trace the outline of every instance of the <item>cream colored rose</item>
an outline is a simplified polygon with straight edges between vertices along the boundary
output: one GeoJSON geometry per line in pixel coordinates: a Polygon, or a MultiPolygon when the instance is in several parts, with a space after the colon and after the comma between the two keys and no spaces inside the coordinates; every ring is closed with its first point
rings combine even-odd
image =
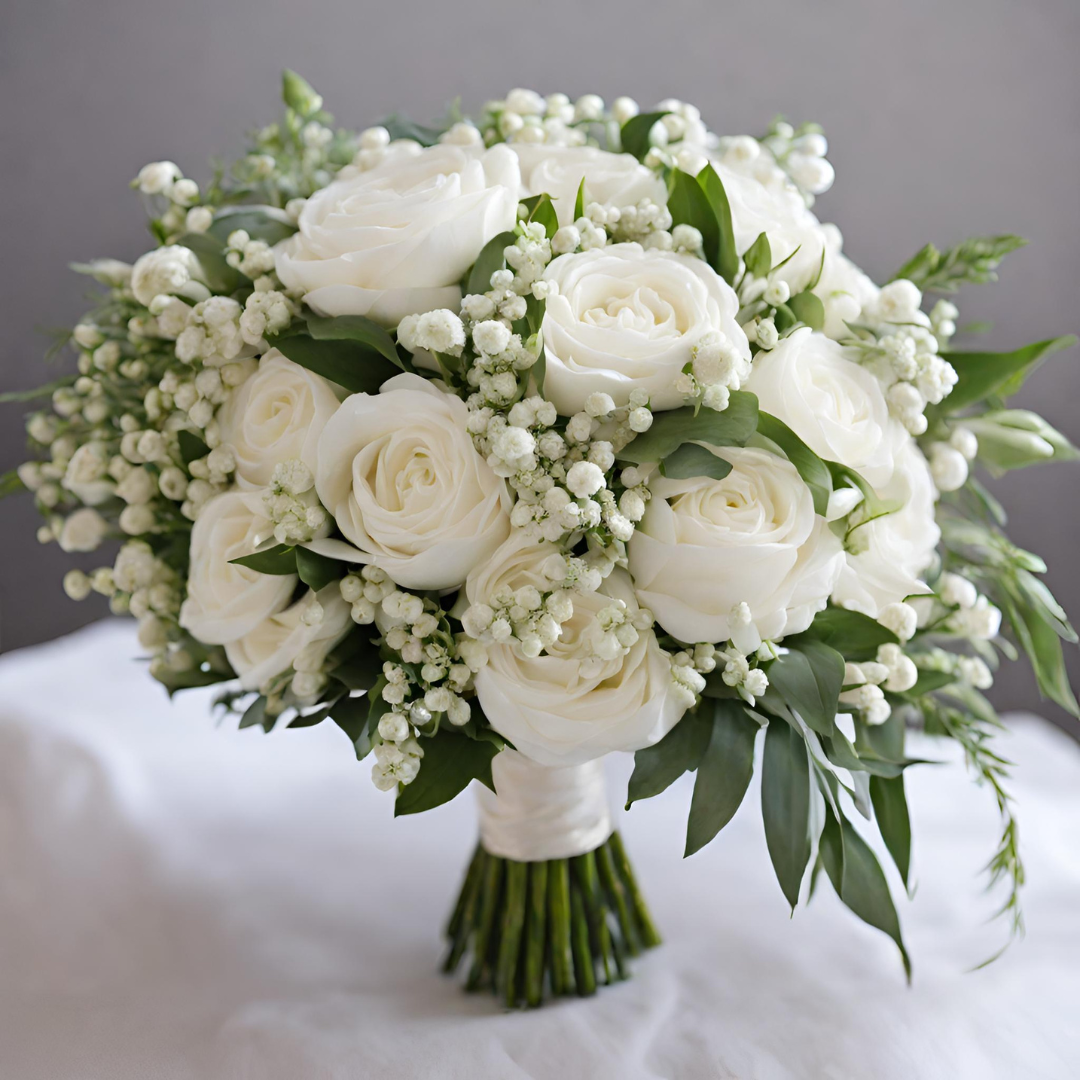
{"type": "Polygon", "coordinates": [[[318,672],[327,654],[344,636],[353,624],[350,615],[350,607],[341,597],[338,585],[336,581],[317,593],[309,592],[298,601],[282,611],[267,617],[242,637],[225,644],[226,654],[244,689],[259,690],[271,680],[291,668],[298,672],[318,672]]]}
{"type": "Polygon", "coordinates": [[[620,207],[636,205],[646,198],[663,207],[667,201],[667,187],[657,173],[641,164],[631,154],[616,154],[593,147],[560,147],[541,144],[516,143],[513,148],[518,157],[521,170],[522,197],[544,194],[551,195],[561,226],[574,222],[574,210],[581,181],[585,179],[586,205],[591,202],[620,207]]]}
{"type": "MultiPolygon", "coordinates": [[[[641,630],[629,650],[611,659],[603,659],[601,614],[620,600],[631,618],[638,608],[628,573],[615,568],[597,592],[573,596],[574,615],[562,625],[562,636],[542,655],[528,659],[512,643],[488,646],[488,663],[475,674],[478,699],[493,728],[514,744],[518,751],[540,764],[555,766],[578,764],[617,750],[634,750],[660,741],[685,711],[674,693],[669,659],[661,650],[651,629],[641,630]]],[[[545,559],[558,550],[551,544],[532,544],[517,533],[470,576],[465,589],[471,603],[486,602],[499,588],[549,590],[551,585],[540,570],[545,559]]]]}
{"type": "Polygon", "coordinates": [[[404,148],[366,172],[344,169],[336,180],[309,198],[300,215],[297,233],[275,247],[276,270],[286,287],[303,293],[308,305],[325,316],[360,314],[392,327],[406,315],[445,307],[456,309],[461,297],[459,282],[490,238],[514,226],[519,196],[519,170],[516,156],[505,144],[485,149],[445,145],[404,148]]]}
{"type": "Polygon", "coordinates": [[[468,411],[463,401],[417,375],[402,374],[387,381],[378,395],[358,394],[348,397],[324,428],[317,449],[316,489],[323,505],[332,513],[341,532],[355,548],[336,540],[314,541],[312,549],[332,556],[377,565],[398,584],[410,589],[446,589],[461,585],[473,567],[487,559],[509,534],[510,496],[506,486],[475,449],[466,427],[468,411]]]}
{"type": "Polygon", "coordinates": [[[877,377],[854,360],[853,354],[825,336],[802,328],[783,340],[771,351],[757,353],[750,376],[743,388],[756,394],[761,408],[784,422],[819,456],[855,469],[873,486],[884,484],[892,474],[897,449],[908,436],[900,424],[889,416],[888,404],[877,377]]]}
{"type": "Polygon", "coordinates": [[[545,394],[564,416],[580,411],[589,395],[597,391],[609,394],[617,406],[627,405],[631,390],[642,389],[650,395],[652,410],[671,409],[683,404],[683,396],[674,386],[685,365],[692,360],[692,349],[706,334],[719,333],[740,356],[749,360],[749,344],[735,317],[740,304],[733,290],[703,260],[690,256],[644,248],[631,242],[559,257],[550,263],[543,278],[558,284],[558,294],[548,298],[542,327],[547,357],[545,394]]]}
{"type": "Polygon", "coordinates": [[[231,394],[219,415],[222,440],[232,447],[236,460],[236,478],[240,486],[249,489],[268,486],[277,463],[299,458],[314,474],[316,467],[316,447],[323,428],[338,407],[338,400],[329,383],[318,375],[291,361],[274,348],[262,357],[256,372],[231,394]]]}
{"type": "Polygon", "coordinates": [[[849,535],[847,560],[833,594],[834,603],[876,617],[887,606],[912,595],[929,592],[921,576],[933,561],[940,533],[935,517],[936,491],[927,462],[914,440],[907,435],[896,452],[894,470],[888,482],[876,490],[884,502],[900,504],[900,509],[872,520],[857,528],[849,535]]]}
{"type": "Polygon", "coordinates": [[[721,480],[704,477],[677,480],[656,476],[650,484],[653,495],[629,545],[629,564],[640,602],[651,610],[662,627],[683,642],[723,642],[731,636],[730,616],[738,604],[747,603],[756,632],[764,639],[775,639],[807,629],[816,612],[824,607],[843,567],[841,542],[814,511],[811,493],[789,461],[765,450],[752,448],[709,449],[732,464],[732,471],[721,480]]]}
{"type": "Polygon", "coordinates": [[[205,644],[224,644],[245,635],[266,618],[287,606],[298,580],[295,575],[266,575],[230,561],[252,553],[273,536],[273,525],[264,515],[261,493],[230,491],[215,496],[201,509],[192,529],[186,598],[180,612],[180,624],[205,644]]]}

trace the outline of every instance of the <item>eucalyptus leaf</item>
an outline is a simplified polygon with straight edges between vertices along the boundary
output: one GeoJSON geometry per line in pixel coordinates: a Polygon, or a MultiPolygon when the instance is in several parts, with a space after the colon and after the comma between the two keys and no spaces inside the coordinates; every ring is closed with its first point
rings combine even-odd
{"type": "Polygon", "coordinates": [[[421,739],[424,756],[417,776],[410,784],[400,787],[395,804],[395,817],[429,810],[453,799],[475,778],[494,791],[491,766],[493,758],[501,749],[495,744],[485,740],[477,740],[442,728],[434,737],[421,739]]]}
{"type": "Polygon", "coordinates": [[[688,822],[684,857],[688,857],[710,842],[734,815],[743,799],[753,772],[755,739],[760,727],[739,704],[731,700],[712,700],[713,719],[711,735],[698,767],[688,822]]]}
{"type": "Polygon", "coordinates": [[[696,769],[708,743],[711,732],[710,724],[694,712],[686,714],[659,742],[639,750],[634,754],[634,769],[629,782],[626,808],[629,809],[634,802],[660,794],[686,772],[696,769]]]}
{"type": "Polygon", "coordinates": [[[660,465],[662,475],[674,479],[681,479],[702,476],[721,479],[730,473],[732,466],[726,459],[718,456],[706,447],[692,443],[685,443],[667,457],[660,465]]]}
{"type": "Polygon", "coordinates": [[[780,886],[793,911],[797,904],[801,882],[809,860],[811,846],[809,829],[810,797],[808,752],[805,742],[796,730],[787,722],[773,721],[766,728],[761,787],[762,811],[769,854],[780,886]]]}
{"type": "Polygon", "coordinates": [[[649,430],[637,436],[617,455],[620,459],[638,463],[662,462],[683,444],[701,441],[717,447],[745,445],[755,431],[758,417],[757,396],[745,391],[731,392],[728,408],[721,412],[703,408],[695,415],[692,406],[657,413],[649,430]]]}

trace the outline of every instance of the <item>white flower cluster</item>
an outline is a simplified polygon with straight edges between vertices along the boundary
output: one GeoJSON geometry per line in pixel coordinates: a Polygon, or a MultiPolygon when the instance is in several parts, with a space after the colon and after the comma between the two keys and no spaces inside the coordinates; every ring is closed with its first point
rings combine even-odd
{"type": "Polygon", "coordinates": [[[169,202],[161,218],[163,226],[171,234],[185,231],[202,232],[211,224],[212,212],[208,207],[199,205],[200,197],[199,185],[193,180],[184,177],[179,167],[171,161],[159,161],[145,165],[130,185],[148,197],[162,197],[169,202]]]}
{"type": "Polygon", "coordinates": [[[545,97],[532,90],[519,88],[510,91],[504,99],[486,102],[479,120],[479,133],[487,145],[503,140],[513,143],[576,146],[586,144],[587,134],[583,125],[607,120],[603,100],[594,94],[585,94],[574,102],[565,94],[557,93],[545,97]]]}
{"type": "Polygon", "coordinates": [[[692,348],[692,359],[676,382],[676,389],[682,393],[688,403],[696,404],[720,412],[728,407],[731,392],[739,390],[751,373],[751,363],[720,331],[712,331],[701,338],[692,348]]]}
{"type": "Polygon", "coordinates": [[[891,707],[884,692],[898,693],[910,690],[918,680],[918,670],[913,660],[902,651],[901,646],[895,643],[888,643],[879,647],[874,661],[867,661],[857,664],[848,662],[845,667],[843,684],[846,689],[840,695],[840,703],[858,711],[862,720],[869,725],[879,725],[888,720],[891,714],[891,707]]]}
{"type": "Polygon", "coordinates": [[[263,497],[267,515],[274,524],[274,538],[281,544],[290,545],[305,544],[328,535],[332,527],[332,520],[319,502],[315,489],[315,479],[310,469],[299,459],[290,459],[275,466],[270,484],[263,497]]]}
{"type": "Polygon", "coordinates": [[[912,605],[916,609],[920,629],[949,633],[977,641],[987,641],[997,637],[1001,627],[1002,613],[985,595],[980,594],[977,588],[970,580],[956,573],[946,572],[938,579],[936,595],[913,598],[912,605]]]}

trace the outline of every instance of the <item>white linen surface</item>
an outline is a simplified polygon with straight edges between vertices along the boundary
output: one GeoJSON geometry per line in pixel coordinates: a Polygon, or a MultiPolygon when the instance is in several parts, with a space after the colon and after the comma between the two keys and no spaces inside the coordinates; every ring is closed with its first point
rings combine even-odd
{"type": "MultiPolygon", "coordinates": [[[[899,904],[916,975],[908,990],[893,944],[842,909],[828,885],[791,920],[770,867],[757,806],[745,806],[715,842],[687,862],[680,859],[691,778],[618,820],[667,944],[637,962],[633,979],[587,1000],[567,1000],[530,1013],[507,1013],[489,996],[467,996],[437,972],[441,928],[476,836],[476,811],[468,794],[429,815],[392,821],[392,798],[376,791],[333,725],[268,735],[207,717],[212,691],[181,694],[171,706],[138,663],[132,624],[111,620],[63,640],[0,658],[0,1074],[1,1080],[321,1080],[417,1078],[738,1078],[742,1080],[969,1080],[1064,1080],[1080,1075],[1080,854],[1080,748],[1043,721],[1021,720],[1001,746],[1018,764],[1015,781],[1030,881],[1025,893],[1029,935],[992,966],[967,974],[1003,940],[1005,926],[985,921],[995,906],[977,877],[994,844],[996,817],[989,792],[970,785],[953,747],[920,740],[918,753],[951,762],[910,771],[917,897],[899,904]]],[[[623,755],[612,769],[624,786],[631,760],[623,755]]]]}

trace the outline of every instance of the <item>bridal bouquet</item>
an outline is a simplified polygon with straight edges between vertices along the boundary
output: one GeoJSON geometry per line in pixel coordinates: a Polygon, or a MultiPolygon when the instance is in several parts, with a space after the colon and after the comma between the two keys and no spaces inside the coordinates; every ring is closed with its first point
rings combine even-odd
{"type": "Polygon", "coordinates": [[[394,119],[356,134],[336,129],[311,86],[287,71],[284,120],[256,132],[249,153],[201,187],[168,160],[146,165],[133,183],[148,205],[154,248],[130,264],[108,259],[74,267],[104,285],[102,302],[70,332],[79,369],[35,393],[52,401],[27,422],[34,460],[2,478],[4,490],[29,489],[45,518],[38,537],[75,553],[120,540],[114,564],[64,577],[71,598],[98,592],[136,619],[151,674],[170,691],[225,683],[220,701],[246,725],[281,731],[331,721],[402,815],[432,809],[479,780],[480,839],[449,923],[448,971],[466,961],[468,987],[492,987],[511,1005],[538,1005],[547,994],[586,993],[627,973],[628,958],[659,940],[609,812],[601,761],[612,751],[636,752],[628,803],[656,795],[687,771],[696,771],[684,847],[689,856],[709,842],[737,812],[756,766],[769,856],[792,909],[824,875],[856,915],[891,936],[909,965],[876,834],[903,887],[911,880],[905,733],[912,725],[957,741],[996,801],[1003,829],[988,868],[1016,930],[1023,870],[988,689],[1000,657],[1028,656],[1043,694],[1075,713],[1061,652],[1077,636],[1038,575],[1045,565],[1007,540],[1002,509],[976,476],[1077,456],[1072,444],[1037,415],[1006,403],[1044,357],[1073,341],[1059,337],[1006,352],[954,349],[958,310],[948,298],[963,283],[988,281],[1018,237],[975,238],[943,252],[928,244],[880,287],[842,253],[840,232],[810,210],[834,178],[819,128],[776,121],[762,138],[714,136],[691,105],[671,100],[644,114],[632,100],[517,91],[430,129],[394,119]]]}

